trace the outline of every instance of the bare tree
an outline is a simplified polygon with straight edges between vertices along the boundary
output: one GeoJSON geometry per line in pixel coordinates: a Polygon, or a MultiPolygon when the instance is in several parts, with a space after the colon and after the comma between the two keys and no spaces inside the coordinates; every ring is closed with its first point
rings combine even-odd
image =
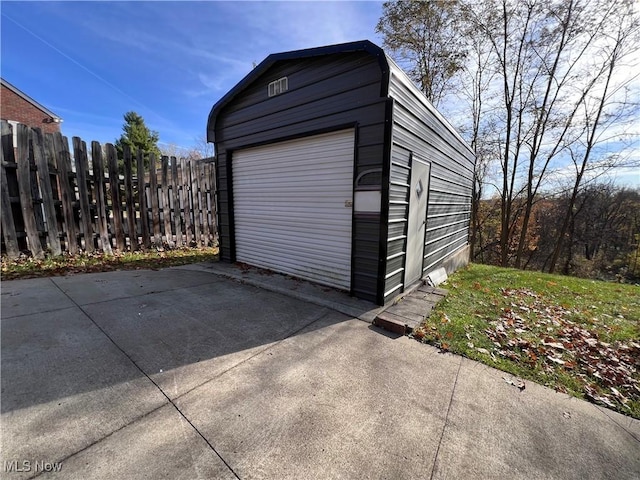
{"type": "MultiPolygon", "coordinates": [[[[609,0],[597,2],[582,0],[562,0],[549,3],[535,0],[524,2],[503,0],[500,4],[489,2],[463,6],[464,18],[472,25],[470,40],[482,35],[490,44],[495,66],[495,83],[477,94],[488,99],[484,121],[493,124],[482,141],[500,143],[501,184],[499,188],[501,203],[500,263],[506,267],[515,258],[515,266],[521,267],[533,208],[553,164],[567,157],[581,141],[575,126],[582,123],[578,117],[585,101],[601,88],[607,61],[601,50],[611,43],[607,33],[625,23],[622,17],[634,15],[627,0],[609,0]],[[518,234],[513,230],[518,224],[518,234]]],[[[478,53],[469,48],[470,55],[478,53]]],[[[473,83],[472,77],[465,80],[473,83]]]]}
{"type": "MultiPolygon", "coordinates": [[[[637,104],[630,102],[626,93],[629,82],[639,77],[623,77],[622,81],[618,80],[617,75],[620,69],[628,69],[627,59],[636,53],[640,37],[640,19],[631,2],[615,2],[615,23],[609,22],[603,31],[598,50],[592,58],[597,59],[594,76],[589,89],[580,99],[581,120],[577,125],[578,135],[570,147],[570,157],[575,170],[574,182],[566,212],[549,265],[549,272],[554,272],[570,225],[577,198],[583,184],[585,176],[595,157],[599,160],[596,149],[600,143],[608,141],[607,132],[614,126],[624,124],[631,117],[637,119],[637,104]]],[[[614,162],[618,156],[609,159],[614,162]]]]}
{"type": "Polygon", "coordinates": [[[183,158],[194,160],[198,160],[213,157],[213,144],[208,143],[203,135],[194,137],[194,144],[188,147],[183,147],[173,143],[169,144],[163,144],[161,150],[162,154],[170,157],[183,158]]]}
{"type": "MultiPolygon", "coordinates": [[[[638,45],[638,15],[631,0],[458,0],[454,2],[386,2],[377,30],[385,35],[385,44],[403,66],[408,65],[413,78],[438,102],[467,106],[463,114],[452,118],[475,149],[477,160],[473,196],[471,244],[481,252],[485,250],[479,204],[492,180],[499,195],[499,264],[524,268],[536,256],[530,249],[541,213],[535,204],[546,201],[552,181],[567,163],[574,166],[568,208],[575,208],[575,199],[593,170],[619,165],[625,155],[605,155],[601,146],[610,144],[615,151],[623,148],[622,142],[612,143],[615,136],[626,135],[621,129],[628,124],[635,107],[623,94],[634,79],[631,66],[623,62],[638,45]],[[495,165],[498,171],[496,178],[490,178],[495,165]],[[440,53],[452,61],[443,63],[440,53]],[[453,29],[459,38],[450,40],[453,29]]],[[[569,210],[558,231],[560,237],[553,249],[545,236],[545,247],[555,251],[555,255],[546,254],[552,269],[562,248],[563,238],[571,227],[571,216],[569,210]]],[[[496,242],[493,234],[489,244],[496,242]]]]}
{"type": "Polygon", "coordinates": [[[420,87],[430,101],[437,107],[443,97],[451,88],[450,80],[463,66],[464,55],[458,23],[458,0],[434,0],[422,2],[401,0],[403,1],[388,1],[383,4],[383,14],[376,27],[376,32],[383,34],[383,45],[393,53],[395,59],[408,71],[409,75],[420,87]]]}

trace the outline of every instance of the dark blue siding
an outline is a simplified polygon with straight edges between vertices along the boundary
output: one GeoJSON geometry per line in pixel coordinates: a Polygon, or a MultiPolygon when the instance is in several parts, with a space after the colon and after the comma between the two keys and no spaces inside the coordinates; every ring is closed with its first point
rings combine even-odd
{"type": "Polygon", "coordinates": [[[474,155],[463,141],[429,104],[397,66],[392,65],[388,95],[394,99],[390,184],[391,191],[389,212],[390,232],[388,241],[387,264],[385,282],[385,303],[409,286],[404,285],[404,264],[399,268],[397,258],[405,258],[406,236],[408,218],[409,172],[411,155],[431,164],[429,196],[423,265],[423,275],[442,265],[451,256],[467,245],[470,219],[472,182],[474,166],[474,155]]]}
{"type": "MultiPolygon", "coordinates": [[[[215,133],[217,154],[220,221],[219,231],[222,261],[234,261],[232,207],[230,192],[227,152],[244,147],[276,142],[289,138],[352,126],[356,128],[355,165],[354,176],[372,168],[382,169],[384,156],[385,98],[380,96],[382,75],[377,59],[364,52],[321,56],[300,60],[292,60],[277,62],[223,108],[216,118],[215,133]],[[269,98],[267,94],[268,83],[284,76],[288,78],[289,89],[286,93],[269,98]]],[[[380,251],[380,215],[364,215],[354,214],[352,254],[352,292],[360,298],[377,301],[377,285],[380,251]]]]}

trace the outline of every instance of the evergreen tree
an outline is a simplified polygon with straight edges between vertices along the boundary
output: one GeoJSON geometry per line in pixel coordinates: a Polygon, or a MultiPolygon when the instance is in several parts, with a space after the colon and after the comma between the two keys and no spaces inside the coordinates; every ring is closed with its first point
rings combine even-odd
{"type": "Polygon", "coordinates": [[[132,153],[132,170],[136,172],[136,163],[137,153],[139,148],[143,151],[145,168],[149,167],[149,154],[153,152],[158,160],[161,154],[157,144],[159,139],[159,133],[149,129],[146,125],[142,116],[131,110],[124,115],[123,133],[115,142],[115,147],[117,151],[119,171],[123,172],[124,168],[124,158],[123,149],[124,145],[128,145],[132,153]]]}

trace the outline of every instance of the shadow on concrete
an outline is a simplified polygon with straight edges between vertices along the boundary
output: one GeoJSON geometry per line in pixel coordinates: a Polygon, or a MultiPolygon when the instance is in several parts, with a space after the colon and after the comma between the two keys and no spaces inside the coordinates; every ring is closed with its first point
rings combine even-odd
{"type": "MultiPolygon", "coordinates": [[[[23,308],[19,303],[2,313],[2,413],[70,398],[89,392],[106,392],[127,397],[131,382],[149,378],[171,398],[187,392],[257,354],[273,344],[298,333],[344,321],[350,318],[331,309],[221,277],[208,272],[185,269],[167,269],[159,271],[113,272],[34,280],[40,293],[47,301],[44,306],[23,308]]],[[[30,280],[3,283],[3,289],[19,300],[20,292],[29,292],[28,298],[36,298],[30,280]]]]}
{"type": "Polygon", "coordinates": [[[403,337],[404,335],[397,333],[389,331],[374,325],[370,325],[368,328],[372,331],[387,337],[394,340],[403,337]]]}

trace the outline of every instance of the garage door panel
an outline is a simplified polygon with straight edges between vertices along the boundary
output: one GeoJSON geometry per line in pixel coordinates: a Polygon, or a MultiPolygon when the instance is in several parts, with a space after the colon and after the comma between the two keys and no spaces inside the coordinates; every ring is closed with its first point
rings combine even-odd
{"type": "MultiPolygon", "coordinates": [[[[323,279],[321,283],[331,285],[338,282],[330,281],[341,277],[341,272],[335,268],[333,263],[329,264],[319,257],[309,259],[314,261],[309,265],[300,263],[299,259],[299,255],[305,252],[293,252],[289,255],[279,257],[278,271],[288,274],[315,281],[318,276],[318,272],[326,272],[327,279],[323,279]],[[309,271],[305,274],[305,269],[309,271]]],[[[270,262],[264,261],[266,257],[262,256],[257,258],[252,264],[256,266],[273,270],[270,262]]],[[[275,252],[267,251],[267,253],[275,254],[275,252]]]]}
{"type": "MultiPolygon", "coordinates": [[[[294,264],[301,268],[309,265],[301,263],[299,259],[304,256],[305,260],[312,261],[309,268],[316,269],[334,270],[339,273],[335,268],[336,263],[341,263],[344,268],[348,267],[351,259],[344,255],[337,255],[329,259],[316,251],[311,249],[292,244],[288,244],[287,253],[283,254],[281,250],[272,245],[265,245],[256,251],[256,261],[265,262],[266,268],[273,268],[267,260],[269,255],[278,255],[278,267],[285,263],[294,264]]],[[[246,251],[250,251],[250,246],[248,246],[246,251]]]]}
{"type": "Polygon", "coordinates": [[[334,227],[342,229],[350,225],[350,222],[345,219],[335,219],[327,215],[314,215],[314,222],[309,222],[303,211],[293,211],[286,213],[279,213],[276,215],[271,215],[268,219],[264,218],[270,213],[266,210],[256,211],[246,215],[245,219],[249,222],[245,228],[255,228],[264,229],[270,226],[290,225],[295,228],[297,226],[303,227],[306,225],[316,231],[318,231],[318,224],[322,224],[323,229],[334,227]]]}
{"type": "Polygon", "coordinates": [[[235,226],[236,260],[341,288],[350,289],[351,255],[352,202],[354,130],[346,130],[242,150],[234,152],[232,161],[235,226]]]}
{"type": "Polygon", "coordinates": [[[328,248],[338,252],[333,255],[339,255],[343,245],[341,241],[332,235],[335,231],[328,231],[323,235],[319,235],[310,229],[306,230],[298,230],[291,232],[288,238],[284,239],[280,236],[273,234],[267,233],[263,230],[255,229],[252,230],[248,229],[246,233],[257,236],[256,240],[246,241],[242,238],[237,243],[243,247],[247,247],[252,246],[258,250],[270,244],[276,243],[288,249],[293,248],[301,248],[313,252],[318,250],[313,246],[320,241],[328,248]]]}
{"type": "MultiPolygon", "coordinates": [[[[326,175],[327,178],[331,178],[330,172],[320,166],[320,170],[317,163],[306,163],[295,167],[298,169],[294,172],[292,172],[286,168],[278,167],[277,165],[270,164],[261,166],[264,170],[263,175],[266,177],[271,177],[277,180],[281,180],[284,173],[293,177],[302,177],[310,175],[326,175]]],[[[336,166],[331,169],[331,171],[339,171],[345,173],[347,173],[350,169],[344,166],[336,166]]],[[[285,167],[294,160],[289,159],[285,165],[285,167]]],[[[331,152],[325,152],[326,155],[331,155],[331,152]]],[[[344,183],[344,179],[338,179],[343,183],[344,183]]]]}

